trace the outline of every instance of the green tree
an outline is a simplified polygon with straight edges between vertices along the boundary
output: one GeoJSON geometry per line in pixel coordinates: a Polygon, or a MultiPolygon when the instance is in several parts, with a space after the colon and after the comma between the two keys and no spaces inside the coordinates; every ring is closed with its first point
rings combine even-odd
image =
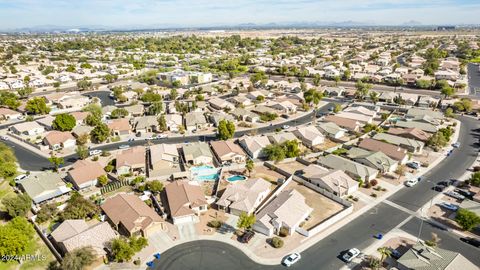
{"type": "Polygon", "coordinates": [[[67,253],[63,259],[60,267],[64,270],[81,270],[85,269],[93,263],[95,259],[95,252],[91,246],[79,248],[67,253]]]}
{"type": "Polygon", "coordinates": [[[282,147],[284,148],[285,156],[288,158],[298,157],[300,153],[299,145],[297,140],[291,140],[287,141],[286,140],[283,144],[282,142],[282,147]]]}
{"type": "Polygon", "coordinates": [[[58,157],[54,154],[52,153],[50,157],[49,159],[48,157],[49,162],[54,166],[54,171],[56,171],[57,172],[60,166],[64,164],[64,158],[60,157],[58,157]]]}
{"type": "Polygon", "coordinates": [[[357,99],[363,100],[368,96],[369,92],[373,85],[365,83],[360,80],[358,80],[355,85],[356,89],[356,91],[355,95],[357,99]]]}
{"type": "Polygon", "coordinates": [[[57,115],[52,123],[52,128],[56,130],[63,131],[71,131],[76,125],[76,121],[75,117],[69,114],[63,113],[64,114],[59,114],[57,115]]]}
{"type": "Polygon", "coordinates": [[[460,208],[457,212],[455,219],[455,220],[464,230],[469,231],[476,227],[480,222],[480,217],[473,212],[469,210],[460,208]]]}
{"type": "Polygon", "coordinates": [[[455,92],[454,88],[453,88],[449,86],[444,86],[441,90],[441,94],[442,94],[446,97],[451,97],[455,92]]]}
{"type": "Polygon", "coordinates": [[[282,146],[278,144],[269,144],[271,145],[267,145],[263,150],[263,154],[264,153],[268,160],[272,160],[276,162],[278,162],[284,160],[286,156],[285,152],[282,146]]]}
{"type": "Polygon", "coordinates": [[[108,74],[104,76],[104,78],[108,83],[112,83],[118,79],[118,75],[117,75],[108,74]]]}
{"type": "Polygon", "coordinates": [[[166,121],[165,115],[161,115],[158,119],[159,129],[163,132],[167,131],[168,129],[166,121]]]}
{"type": "Polygon", "coordinates": [[[100,175],[102,176],[98,177],[98,183],[100,186],[104,186],[108,184],[109,180],[108,182],[108,177],[105,175],[100,175]]]}
{"type": "Polygon", "coordinates": [[[233,122],[223,119],[219,122],[217,129],[218,137],[221,140],[226,140],[230,139],[234,137],[235,130],[235,126],[233,122]]]}
{"type": "Polygon", "coordinates": [[[176,89],[172,89],[171,88],[170,93],[169,97],[170,95],[170,100],[176,100],[178,96],[178,91],[176,89]]]}
{"type": "Polygon", "coordinates": [[[17,91],[18,95],[22,98],[28,97],[32,92],[33,94],[33,89],[34,88],[26,86],[28,87],[25,87],[18,90],[17,91]]]}
{"type": "Polygon", "coordinates": [[[17,160],[15,155],[10,147],[5,144],[0,142],[0,176],[4,178],[11,177],[15,176],[17,172],[17,160]]]}
{"type": "Polygon", "coordinates": [[[250,175],[253,170],[255,166],[255,165],[252,159],[248,159],[246,162],[246,163],[245,167],[249,174],[249,177],[250,175]]]}
{"type": "Polygon", "coordinates": [[[387,257],[388,259],[392,254],[392,250],[391,252],[390,248],[385,247],[382,247],[377,249],[377,251],[380,253],[381,257],[380,261],[383,263],[387,257]]]}
{"type": "Polygon", "coordinates": [[[101,123],[94,127],[90,134],[92,141],[99,143],[105,142],[108,138],[110,134],[110,131],[107,125],[103,123],[101,123]]]}
{"type": "Polygon", "coordinates": [[[469,184],[473,186],[480,187],[480,172],[475,172],[470,176],[469,180],[469,184]]]}
{"type": "Polygon", "coordinates": [[[14,218],[20,216],[26,216],[32,205],[32,201],[30,197],[26,194],[21,194],[13,196],[4,198],[1,203],[4,205],[6,211],[10,217],[14,218]]]}
{"type": "Polygon", "coordinates": [[[126,109],[122,108],[115,108],[111,113],[110,117],[113,119],[121,118],[125,118],[129,113],[126,109]]]}
{"type": "Polygon", "coordinates": [[[32,242],[33,238],[35,232],[33,228],[33,225],[29,223],[25,217],[16,217],[4,225],[0,225],[0,256],[14,256],[23,254],[25,252],[32,242]]]}
{"type": "Polygon", "coordinates": [[[377,92],[371,91],[373,92],[370,92],[369,96],[371,101],[375,104],[379,101],[379,94],[377,92]]]}
{"type": "Polygon", "coordinates": [[[37,216],[35,221],[41,224],[49,220],[53,219],[56,215],[58,211],[57,207],[55,203],[48,203],[50,204],[43,205],[39,212],[38,210],[37,216]]]}
{"type": "Polygon", "coordinates": [[[41,97],[34,97],[36,98],[29,99],[27,102],[25,109],[28,113],[36,115],[40,115],[47,114],[50,112],[50,108],[46,105],[45,99],[41,97]]]}
{"type": "Polygon", "coordinates": [[[250,76],[250,80],[254,85],[258,83],[260,83],[264,85],[267,83],[268,77],[265,73],[266,72],[261,71],[259,72],[257,72],[250,76]]]}
{"type": "Polygon", "coordinates": [[[64,210],[60,215],[60,220],[77,219],[83,219],[92,218],[99,213],[98,207],[89,200],[85,199],[83,196],[76,192],[74,192],[71,196],[67,202],[67,205],[64,210]]]}
{"type": "Polygon", "coordinates": [[[77,82],[77,87],[80,91],[87,90],[91,89],[92,87],[92,82],[85,79],[81,80],[77,82]]]}
{"type": "Polygon", "coordinates": [[[337,113],[341,111],[342,109],[342,108],[341,104],[337,103],[335,103],[333,110],[334,113],[337,113]]]}
{"type": "Polygon", "coordinates": [[[421,88],[422,89],[430,89],[432,85],[431,81],[427,80],[417,80],[416,83],[417,87],[421,88]]]}
{"type": "Polygon", "coordinates": [[[244,212],[242,212],[239,217],[237,224],[237,227],[240,229],[251,229],[251,227],[255,224],[256,220],[256,216],[252,213],[253,214],[248,215],[244,212]]]}
{"type": "Polygon", "coordinates": [[[197,94],[199,95],[196,95],[195,100],[198,101],[204,101],[205,97],[201,94],[197,94]]]}
{"type": "Polygon", "coordinates": [[[161,95],[156,93],[152,91],[148,91],[141,96],[141,100],[144,102],[152,103],[153,102],[158,102],[162,101],[162,97],[161,95]]]}
{"type": "Polygon", "coordinates": [[[160,102],[154,102],[148,107],[147,114],[150,115],[157,115],[163,112],[163,102],[159,101],[160,102]]]}
{"type": "Polygon", "coordinates": [[[449,109],[448,107],[445,111],[445,116],[449,118],[453,118],[455,116],[453,112],[453,109],[449,107],[449,109]]]}
{"type": "Polygon", "coordinates": [[[323,94],[320,92],[314,89],[311,89],[304,92],[304,98],[307,103],[314,104],[316,108],[323,97],[323,94]]]}
{"type": "Polygon", "coordinates": [[[117,238],[112,241],[112,250],[113,256],[116,262],[126,262],[130,261],[137,251],[138,252],[148,245],[148,243],[146,239],[142,237],[137,238],[133,236],[128,239],[124,238],[117,238]]]}
{"type": "Polygon", "coordinates": [[[87,147],[84,145],[78,145],[76,149],[76,153],[79,157],[79,158],[83,160],[87,158],[89,156],[89,152],[87,147]]]}
{"type": "Polygon", "coordinates": [[[158,180],[154,180],[146,183],[146,188],[154,193],[158,193],[162,191],[164,187],[162,182],[161,182],[158,180]]]}

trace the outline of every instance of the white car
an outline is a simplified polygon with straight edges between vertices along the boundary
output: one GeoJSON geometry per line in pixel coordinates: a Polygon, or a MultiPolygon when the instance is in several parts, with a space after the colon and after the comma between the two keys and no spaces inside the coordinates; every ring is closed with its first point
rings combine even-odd
{"type": "Polygon", "coordinates": [[[349,250],[342,256],[342,257],[344,261],[349,262],[350,262],[355,258],[360,255],[360,250],[356,249],[358,248],[353,248],[349,250]]]}
{"type": "Polygon", "coordinates": [[[282,129],[288,129],[291,127],[288,125],[284,125],[283,124],[282,129]]]}
{"type": "Polygon", "coordinates": [[[414,178],[410,179],[405,182],[405,185],[408,187],[412,187],[414,186],[418,183],[418,179],[414,178]]]}
{"type": "Polygon", "coordinates": [[[92,156],[94,156],[102,154],[102,151],[100,150],[91,150],[90,152],[89,150],[89,155],[92,156]]]}
{"type": "Polygon", "coordinates": [[[165,134],[158,134],[156,138],[158,139],[162,139],[167,138],[167,135],[165,134]]]}
{"type": "Polygon", "coordinates": [[[0,139],[4,141],[8,141],[9,139],[9,137],[7,136],[0,136],[0,139]]]}
{"type": "Polygon", "coordinates": [[[446,194],[446,195],[459,200],[464,200],[465,198],[466,197],[457,192],[453,191],[448,191],[444,193],[446,194]]]}
{"type": "Polygon", "coordinates": [[[130,145],[128,145],[124,144],[126,145],[121,145],[117,148],[120,149],[125,149],[130,148],[130,145]]]}
{"type": "Polygon", "coordinates": [[[289,267],[297,262],[301,259],[301,255],[298,253],[293,253],[289,255],[282,261],[282,264],[288,267],[289,267]]]}
{"type": "Polygon", "coordinates": [[[461,142],[455,142],[457,143],[453,143],[452,146],[455,148],[459,148],[461,144],[459,143],[461,142]]]}
{"type": "Polygon", "coordinates": [[[25,174],[20,174],[22,175],[19,175],[16,177],[14,179],[15,182],[20,181],[27,178],[29,176],[25,174]]]}

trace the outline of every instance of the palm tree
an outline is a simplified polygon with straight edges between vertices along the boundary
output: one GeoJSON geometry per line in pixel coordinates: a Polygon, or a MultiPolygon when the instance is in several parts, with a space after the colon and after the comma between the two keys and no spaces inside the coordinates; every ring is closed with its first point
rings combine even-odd
{"type": "Polygon", "coordinates": [[[380,260],[383,265],[383,263],[384,261],[392,255],[392,251],[389,248],[385,247],[380,247],[382,248],[378,248],[377,251],[381,254],[381,258],[380,260]]]}
{"type": "Polygon", "coordinates": [[[376,92],[371,91],[369,95],[372,102],[375,104],[379,101],[379,94],[376,92]]]}
{"type": "Polygon", "coordinates": [[[249,177],[254,168],[254,163],[252,159],[248,159],[246,162],[246,163],[245,167],[249,174],[249,177]]]}
{"type": "Polygon", "coordinates": [[[314,122],[316,118],[316,116],[317,106],[323,97],[323,93],[318,91],[314,89],[307,90],[309,91],[304,92],[304,98],[307,103],[314,104],[314,122]]]}

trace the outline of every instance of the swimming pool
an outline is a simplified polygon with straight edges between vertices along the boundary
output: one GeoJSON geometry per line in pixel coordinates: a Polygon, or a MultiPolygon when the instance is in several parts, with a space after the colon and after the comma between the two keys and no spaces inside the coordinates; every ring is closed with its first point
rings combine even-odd
{"type": "Polygon", "coordinates": [[[242,180],[246,180],[248,178],[242,175],[235,175],[233,176],[229,176],[231,177],[227,178],[228,181],[233,182],[242,180]]]}
{"type": "Polygon", "coordinates": [[[193,167],[190,169],[191,173],[191,177],[193,180],[202,181],[216,181],[219,177],[218,173],[218,169],[215,168],[211,166],[207,166],[206,165],[202,166],[193,167]]]}

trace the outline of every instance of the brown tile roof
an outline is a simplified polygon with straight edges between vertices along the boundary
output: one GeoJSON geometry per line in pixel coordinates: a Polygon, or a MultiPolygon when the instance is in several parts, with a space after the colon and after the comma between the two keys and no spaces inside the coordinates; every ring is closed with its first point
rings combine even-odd
{"type": "Polygon", "coordinates": [[[333,115],[329,115],[325,117],[324,121],[327,122],[332,122],[336,124],[341,127],[345,128],[351,131],[356,131],[357,127],[361,126],[360,125],[360,123],[358,121],[351,119],[340,117],[333,115]]]}
{"type": "Polygon", "coordinates": [[[146,229],[154,222],[161,222],[162,220],[154,210],[146,205],[141,199],[132,194],[119,194],[114,197],[107,200],[105,202],[101,207],[102,209],[113,223],[117,225],[121,223],[128,231],[132,232],[136,228],[146,229]]]}
{"type": "Polygon", "coordinates": [[[60,144],[63,143],[68,140],[76,140],[70,132],[52,131],[45,136],[45,139],[48,143],[50,145],[60,144]]]}
{"type": "Polygon", "coordinates": [[[165,187],[165,191],[167,196],[170,212],[172,217],[178,217],[187,215],[194,214],[192,207],[196,207],[207,204],[207,202],[200,186],[190,184],[186,181],[174,181],[165,187]]]}
{"type": "Polygon", "coordinates": [[[120,118],[122,119],[115,119],[108,123],[107,124],[110,130],[119,131],[127,131],[131,129],[130,125],[129,120],[125,118],[120,118]]]}
{"type": "Polygon", "coordinates": [[[144,147],[142,146],[136,146],[138,147],[131,148],[123,151],[121,154],[117,155],[116,169],[117,168],[119,168],[123,166],[134,166],[138,165],[145,164],[146,152],[144,147]]]}
{"type": "Polygon", "coordinates": [[[19,114],[21,113],[7,108],[0,108],[0,115],[14,115],[19,114]]]}
{"type": "Polygon", "coordinates": [[[222,157],[231,153],[234,153],[240,155],[245,155],[245,154],[239,145],[236,144],[232,141],[213,141],[209,144],[211,144],[212,148],[219,157],[222,157]]]}
{"type": "Polygon", "coordinates": [[[391,158],[397,160],[403,160],[407,154],[407,150],[404,149],[391,144],[376,140],[369,138],[365,138],[357,145],[361,148],[372,151],[378,151],[382,152],[391,158]]]}
{"type": "Polygon", "coordinates": [[[79,186],[86,182],[91,181],[101,176],[106,174],[102,166],[97,162],[93,162],[85,160],[79,160],[73,164],[72,169],[68,173],[72,181],[73,181],[79,186]]]}
{"type": "Polygon", "coordinates": [[[430,134],[420,129],[416,128],[391,128],[387,130],[389,134],[397,135],[402,137],[413,138],[422,141],[426,141],[430,138],[430,134]]]}
{"type": "Polygon", "coordinates": [[[90,114],[87,112],[71,112],[70,114],[78,121],[82,121],[90,114]]]}

